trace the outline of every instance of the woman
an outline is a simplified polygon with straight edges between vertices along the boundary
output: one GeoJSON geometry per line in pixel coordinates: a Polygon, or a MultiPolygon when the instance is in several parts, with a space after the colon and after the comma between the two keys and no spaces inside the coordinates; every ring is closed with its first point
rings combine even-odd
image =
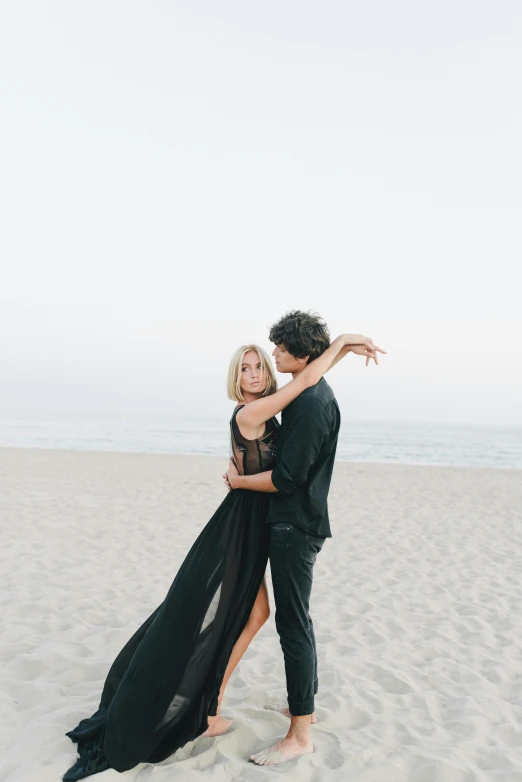
{"type": "MultiPolygon", "coordinates": [[[[222,696],[230,675],[258,629],[268,617],[268,599],[264,575],[268,558],[269,527],[265,524],[268,496],[262,493],[237,490],[229,493],[193,544],[163,601],[123,647],[108,672],[97,711],[66,734],[78,745],[79,760],[63,775],[63,782],[73,782],[112,767],[121,773],[143,762],[158,763],[201,734],[218,735],[229,727],[219,714],[222,696]]],[[[279,425],[275,416],[305,389],[314,384],[355,345],[365,344],[367,358],[375,353],[372,341],[360,335],[340,335],[325,352],[279,391],[267,354],[256,345],[243,346],[234,354],[229,371],[229,396],[237,402],[231,421],[231,448],[235,466],[242,475],[273,469],[279,425]]]]}

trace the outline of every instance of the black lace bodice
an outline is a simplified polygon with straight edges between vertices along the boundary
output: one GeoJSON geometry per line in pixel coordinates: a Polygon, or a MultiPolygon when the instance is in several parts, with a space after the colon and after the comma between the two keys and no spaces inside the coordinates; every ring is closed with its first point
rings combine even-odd
{"type": "Polygon", "coordinates": [[[276,446],[280,425],[275,416],[267,421],[265,432],[260,439],[248,440],[242,436],[236,421],[236,415],[243,405],[235,409],[231,419],[231,455],[240,474],[245,475],[258,473],[273,469],[275,465],[276,446]]]}

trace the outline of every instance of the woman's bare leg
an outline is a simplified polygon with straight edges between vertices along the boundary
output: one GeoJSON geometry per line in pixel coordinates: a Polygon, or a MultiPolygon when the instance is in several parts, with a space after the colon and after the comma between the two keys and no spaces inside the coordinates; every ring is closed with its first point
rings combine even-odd
{"type": "Polygon", "coordinates": [[[265,574],[249,618],[247,623],[241,635],[233,648],[225,673],[218,698],[218,704],[215,716],[208,716],[209,729],[202,736],[215,736],[224,734],[233,722],[220,717],[220,709],[225,689],[234,670],[256,634],[269,617],[270,611],[266,578],[265,574]]]}

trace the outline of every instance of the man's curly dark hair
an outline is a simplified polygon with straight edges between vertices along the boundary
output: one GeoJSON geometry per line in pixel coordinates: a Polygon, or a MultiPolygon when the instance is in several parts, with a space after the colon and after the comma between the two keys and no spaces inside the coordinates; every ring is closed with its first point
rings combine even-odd
{"type": "Polygon", "coordinates": [[[281,346],[296,358],[303,358],[309,356],[308,363],[322,354],[330,346],[330,335],[327,325],[319,315],[314,313],[295,310],[287,313],[270,328],[269,340],[276,345],[281,346]]]}

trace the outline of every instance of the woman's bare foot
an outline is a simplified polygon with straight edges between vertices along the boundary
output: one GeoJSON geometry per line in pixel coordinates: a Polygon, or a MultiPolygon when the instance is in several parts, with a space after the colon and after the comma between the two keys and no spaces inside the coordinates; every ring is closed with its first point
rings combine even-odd
{"type": "Polygon", "coordinates": [[[222,735],[226,733],[232,724],[233,720],[223,718],[219,716],[208,716],[208,728],[201,736],[209,737],[213,737],[222,735]]]}
{"type": "MultiPolygon", "coordinates": [[[[288,707],[286,707],[280,704],[271,704],[265,707],[265,708],[269,710],[274,710],[279,712],[290,718],[291,718],[291,714],[288,707]]],[[[317,724],[318,720],[314,712],[311,716],[311,724],[317,724]]]]}
{"type": "Polygon", "coordinates": [[[299,742],[294,738],[285,737],[283,740],[249,757],[249,760],[259,765],[275,765],[286,762],[294,758],[304,754],[309,754],[314,752],[314,748],[311,741],[304,743],[299,742]]]}

